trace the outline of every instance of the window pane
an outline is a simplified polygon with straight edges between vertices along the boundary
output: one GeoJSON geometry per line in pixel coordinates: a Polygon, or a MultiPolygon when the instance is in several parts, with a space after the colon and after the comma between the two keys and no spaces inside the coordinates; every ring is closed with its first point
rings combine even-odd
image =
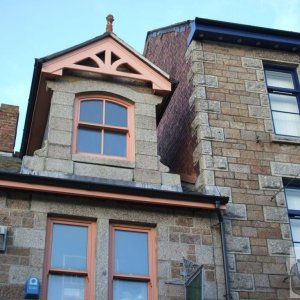
{"type": "Polygon", "coordinates": [[[148,284],[145,282],[126,281],[124,280],[114,280],[113,285],[113,300],[147,300],[148,298],[148,284]]]}
{"type": "Polygon", "coordinates": [[[111,102],[106,102],[105,105],[105,124],[108,125],[118,126],[123,127],[127,127],[127,108],[118,104],[111,102]]]}
{"type": "Polygon", "coordinates": [[[288,209],[293,210],[300,210],[300,189],[285,189],[286,198],[287,202],[288,209]]]}
{"type": "Polygon", "coordinates": [[[126,133],[111,132],[105,131],[104,134],[104,154],[107,155],[115,156],[126,157],[127,153],[126,149],[127,147],[127,142],[126,133]]]}
{"type": "Polygon", "coordinates": [[[100,155],[101,149],[101,132],[96,130],[79,128],[78,131],[77,151],[82,152],[99,153],[100,155]]]}
{"type": "Polygon", "coordinates": [[[270,86],[285,88],[293,89],[294,87],[292,74],[283,72],[266,70],[265,74],[266,72],[267,85],[270,86]]]}
{"type": "Polygon", "coordinates": [[[203,285],[202,280],[202,271],[195,276],[195,277],[188,285],[186,288],[186,299],[197,299],[201,300],[202,298],[203,290],[202,292],[203,285]]]}
{"type": "MultiPolygon", "coordinates": [[[[300,244],[298,243],[294,243],[294,249],[296,258],[298,265],[300,262],[300,244]]],[[[299,266],[298,267],[299,269],[299,266]]]]}
{"type": "Polygon", "coordinates": [[[299,113],[298,105],[297,102],[297,98],[294,96],[280,94],[276,94],[270,93],[269,96],[272,110],[284,111],[286,112],[299,113]]]}
{"type": "Polygon", "coordinates": [[[54,224],[53,227],[52,247],[51,256],[51,267],[54,268],[73,269],[86,270],[87,266],[87,252],[88,232],[88,228],[84,226],[67,225],[59,224],[54,224]]]}
{"type": "Polygon", "coordinates": [[[97,123],[103,123],[103,101],[99,100],[89,100],[87,101],[81,101],[80,104],[80,121],[84,122],[97,123]]]}
{"type": "Polygon", "coordinates": [[[47,300],[84,300],[85,288],[85,277],[70,276],[54,275],[49,275],[48,291],[48,295],[47,300]]]}
{"type": "Polygon", "coordinates": [[[275,133],[278,134],[292,136],[300,136],[300,115],[298,114],[283,113],[279,112],[273,112],[275,111],[272,112],[275,130],[275,133]]]}
{"type": "Polygon", "coordinates": [[[290,219],[290,223],[292,232],[293,241],[296,242],[300,242],[300,219],[290,219]]]}
{"type": "Polygon", "coordinates": [[[148,275],[149,271],[148,262],[148,233],[130,231],[116,230],[115,233],[115,256],[114,260],[115,264],[115,272],[118,273],[130,274],[141,275],[148,275]]]}

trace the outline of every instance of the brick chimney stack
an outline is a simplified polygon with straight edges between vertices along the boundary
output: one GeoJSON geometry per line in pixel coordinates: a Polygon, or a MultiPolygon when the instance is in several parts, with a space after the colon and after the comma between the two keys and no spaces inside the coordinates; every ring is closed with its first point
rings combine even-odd
{"type": "Polygon", "coordinates": [[[0,152],[4,152],[13,153],[14,151],[15,141],[16,137],[17,127],[19,115],[19,107],[17,106],[5,104],[0,104],[0,152]]]}

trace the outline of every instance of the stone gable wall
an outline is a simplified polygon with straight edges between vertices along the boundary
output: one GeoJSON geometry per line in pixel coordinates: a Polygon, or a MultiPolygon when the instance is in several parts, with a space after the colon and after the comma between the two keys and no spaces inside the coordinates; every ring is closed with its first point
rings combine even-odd
{"type": "Polygon", "coordinates": [[[205,193],[231,196],[231,202],[227,205],[226,218],[228,252],[234,261],[234,269],[230,271],[230,283],[234,299],[276,299],[287,298],[289,294],[289,280],[284,280],[288,273],[288,260],[292,244],[286,205],[282,188],[282,178],[294,178],[300,171],[300,139],[281,138],[273,134],[271,114],[262,63],[267,63],[300,66],[300,55],[219,43],[192,41],[188,51],[192,64],[198,66],[192,69],[194,88],[193,95],[189,100],[195,108],[195,117],[192,130],[196,130],[198,144],[194,152],[194,159],[199,161],[199,175],[196,184],[196,189],[205,193]]]}
{"type": "Polygon", "coordinates": [[[292,244],[289,222],[283,187],[283,179],[288,180],[294,178],[300,171],[300,139],[279,137],[273,134],[272,120],[262,63],[296,66],[300,78],[300,54],[223,43],[192,41],[188,48],[183,45],[183,40],[187,37],[188,27],[185,32],[173,30],[161,31],[148,37],[145,53],[153,61],[174,76],[184,87],[179,85],[159,126],[159,153],[178,174],[185,174],[191,178],[196,175],[194,189],[200,192],[231,197],[225,215],[226,238],[228,251],[228,258],[231,263],[229,274],[232,299],[280,299],[289,297],[289,279],[284,280],[288,273],[289,250],[292,244]],[[176,123],[177,116],[175,107],[183,107],[180,122],[176,123]],[[179,127],[184,128],[186,141],[182,144],[182,132],[179,127]],[[190,162],[191,168],[186,168],[185,161],[190,162]],[[168,55],[172,56],[173,61],[168,60],[168,55]],[[172,48],[179,52],[174,54],[172,48]]]}

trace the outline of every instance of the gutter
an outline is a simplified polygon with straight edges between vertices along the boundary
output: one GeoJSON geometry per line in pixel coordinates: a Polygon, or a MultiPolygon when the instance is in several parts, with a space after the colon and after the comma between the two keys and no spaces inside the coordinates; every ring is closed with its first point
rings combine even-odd
{"type": "Polygon", "coordinates": [[[187,41],[189,45],[192,40],[202,40],[226,43],[242,46],[249,46],[259,48],[265,48],[275,50],[281,50],[296,53],[300,52],[300,33],[273,29],[227,22],[198,18],[196,18],[191,24],[191,31],[187,41]]]}
{"type": "Polygon", "coordinates": [[[20,151],[20,158],[21,158],[26,154],[28,141],[30,133],[31,127],[31,121],[33,116],[35,104],[40,78],[42,66],[42,60],[40,59],[35,59],[34,71],[32,79],[31,87],[28,101],[26,117],[23,132],[23,136],[20,151]]]}
{"type": "Polygon", "coordinates": [[[164,206],[193,208],[195,209],[216,210],[215,202],[218,201],[220,204],[219,209],[225,209],[225,206],[228,202],[228,197],[203,195],[199,193],[193,193],[177,192],[144,188],[129,186],[124,186],[115,184],[97,183],[88,181],[69,179],[56,178],[23,174],[19,174],[4,172],[0,172],[0,188],[7,190],[13,190],[28,191],[40,193],[66,195],[76,197],[88,197],[95,200],[111,200],[123,202],[130,202],[164,206]]]}
{"type": "Polygon", "coordinates": [[[232,298],[230,290],[230,284],[228,268],[228,264],[227,247],[225,232],[225,228],[224,219],[220,209],[221,209],[220,202],[218,201],[216,201],[216,210],[220,226],[220,230],[222,249],[223,259],[224,269],[225,289],[225,295],[224,295],[226,300],[231,300],[232,298]]]}

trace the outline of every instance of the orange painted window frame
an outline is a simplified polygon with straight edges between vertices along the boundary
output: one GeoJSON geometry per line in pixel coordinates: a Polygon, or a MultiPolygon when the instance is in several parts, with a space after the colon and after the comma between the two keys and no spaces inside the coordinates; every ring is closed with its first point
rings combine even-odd
{"type": "Polygon", "coordinates": [[[60,218],[48,217],[45,251],[44,267],[43,278],[42,295],[42,299],[47,299],[48,291],[48,279],[50,274],[71,275],[79,275],[85,278],[85,300],[94,300],[94,289],[95,275],[94,264],[95,260],[96,232],[96,224],[94,221],[84,220],[79,220],[60,218]],[[87,227],[88,231],[87,248],[87,269],[86,271],[70,269],[51,268],[51,255],[53,232],[53,224],[83,226],[87,227]]]}
{"type": "MultiPolygon", "coordinates": [[[[108,158],[112,159],[127,160],[134,160],[134,105],[122,99],[115,97],[98,94],[99,95],[94,95],[82,96],[76,97],[75,102],[74,127],[74,132],[72,148],[74,154],[77,153],[86,155],[91,156],[108,158]],[[78,128],[92,128],[96,129],[101,130],[102,134],[101,152],[103,152],[103,146],[104,148],[103,140],[104,138],[103,131],[106,130],[123,133],[126,132],[126,157],[115,156],[111,156],[99,153],[81,152],[77,151],[78,128]],[[85,101],[90,100],[109,102],[115,103],[127,108],[127,113],[128,127],[121,127],[102,124],[83,122],[79,121],[80,115],[80,106],[81,102],[85,101]]],[[[103,121],[105,116],[105,109],[103,109],[103,121]]]]}
{"type": "Polygon", "coordinates": [[[155,228],[151,227],[137,226],[133,225],[115,224],[110,224],[110,242],[109,273],[109,300],[113,300],[113,279],[122,279],[127,280],[148,282],[148,300],[157,300],[157,277],[156,254],[156,239],[155,228]],[[114,245],[115,237],[115,230],[120,230],[130,232],[142,232],[148,234],[148,253],[149,271],[149,275],[145,276],[130,274],[114,273],[114,259],[115,249],[114,245]]]}

